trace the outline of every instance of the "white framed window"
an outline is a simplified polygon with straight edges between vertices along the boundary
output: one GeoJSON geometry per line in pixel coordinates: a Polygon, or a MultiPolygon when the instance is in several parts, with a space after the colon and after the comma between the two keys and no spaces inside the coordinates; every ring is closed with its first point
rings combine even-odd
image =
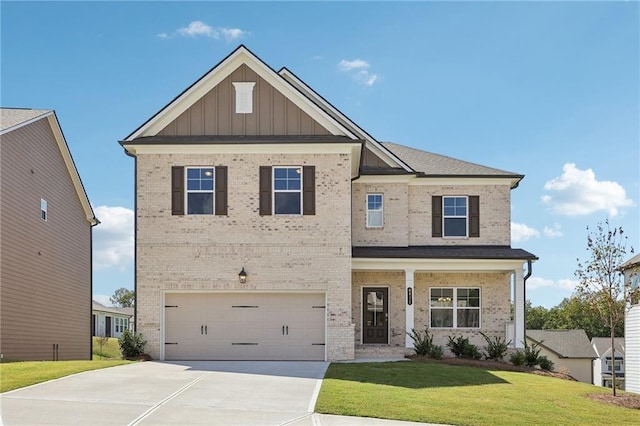
{"type": "Polygon", "coordinates": [[[215,189],[214,180],[215,178],[214,167],[186,167],[186,191],[185,191],[187,211],[187,215],[214,215],[214,205],[215,189]]]}
{"type": "Polygon", "coordinates": [[[480,317],[481,305],[480,288],[474,287],[468,287],[452,288],[430,288],[430,328],[480,328],[480,317]]]}
{"type": "MultiPolygon", "coordinates": [[[[622,369],[623,360],[619,358],[616,358],[615,361],[615,372],[619,372],[623,370],[622,369]]],[[[606,361],[607,371],[611,371],[611,358],[607,356],[606,361]]]]}
{"type": "Polygon", "coordinates": [[[47,205],[47,201],[43,199],[41,199],[41,218],[43,221],[47,221],[48,215],[47,205]]]}
{"type": "Polygon", "coordinates": [[[468,237],[468,200],[466,196],[443,196],[443,237],[468,237]]]}
{"type": "Polygon", "coordinates": [[[366,204],[366,228],[383,228],[383,194],[367,194],[366,204]]]}
{"type": "Polygon", "coordinates": [[[275,215],[302,215],[302,167],[298,166],[292,167],[273,167],[273,180],[273,211],[275,215]]]}

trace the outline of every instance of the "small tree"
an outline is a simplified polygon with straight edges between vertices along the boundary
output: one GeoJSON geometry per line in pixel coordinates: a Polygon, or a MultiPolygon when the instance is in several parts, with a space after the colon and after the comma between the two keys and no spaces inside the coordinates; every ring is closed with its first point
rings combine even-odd
{"type": "Polygon", "coordinates": [[[101,358],[105,358],[104,356],[103,347],[108,343],[109,339],[109,337],[103,334],[100,334],[102,335],[96,337],[96,342],[98,343],[99,349],[99,355],[101,358]]]}
{"type": "MultiPolygon", "coordinates": [[[[608,219],[603,223],[598,223],[593,233],[587,226],[587,250],[590,256],[585,262],[578,260],[578,268],[575,273],[579,281],[576,290],[579,296],[584,298],[590,308],[598,314],[601,320],[609,329],[611,340],[611,352],[613,360],[615,353],[615,328],[617,324],[624,320],[625,304],[619,301],[626,301],[629,295],[629,283],[625,283],[623,276],[619,270],[627,255],[627,237],[623,235],[623,227],[611,228],[608,219]]],[[[612,394],[616,397],[616,383],[615,370],[612,366],[612,394]]],[[[629,250],[633,254],[633,247],[629,250]]]]}
{"type": "Polygon", "coordinates": [[[124,288],[118,288],[110,298],[112,304],[117,307],[133,307],[135,302],[135,295],[134,291],[124,288]]]}

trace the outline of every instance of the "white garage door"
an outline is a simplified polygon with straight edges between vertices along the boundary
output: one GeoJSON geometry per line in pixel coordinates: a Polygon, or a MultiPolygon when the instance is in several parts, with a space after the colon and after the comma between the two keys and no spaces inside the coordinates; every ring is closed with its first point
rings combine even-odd
{"type": "Polygon", "coordinates": [[[235,293],[194,293],[182,294],[166,293],[165,298],[165,359],[170,360],[324,360],[325,346],[325,294],[235,293]]]}

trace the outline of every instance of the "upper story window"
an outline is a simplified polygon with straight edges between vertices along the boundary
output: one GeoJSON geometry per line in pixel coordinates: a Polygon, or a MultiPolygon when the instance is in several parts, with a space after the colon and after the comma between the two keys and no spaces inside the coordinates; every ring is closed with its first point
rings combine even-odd
{"type": "Polygon", "coordinates": [[[383,227],[383,194],[367,194],[366,227],[369,228],[379,228],[383,227]]]}
{"type": "Polygon", "coordinates": [[[443,197],[443,237],[467,237],[467,197],[443,197]]]}
{"type": "Polygon", "coordinates": [[[430,327],[435,328],[480,328],[480,311],[481,307],[480,288],[430,288],[430,327]]]}
{"type": "MultiPolygon", "coordinates": [[[[617,357],[616,356],[615,363],[615,371],[618,372],[622,371],[623,360],[617,357]]],[[[611,357],[607,357],[606,360],[607,371],[611,371],[611,357]]]]}
{"type": "Polygon", "coordinates": [[[47,205],[47,201],[43,199],[41,199],[41,218],[43,221],[47,221],[48,216],[47,205]]]}
{"type": "Polygon", "coordinates": [[[214,168],[210,167],[188,167],[186,175],[186,194],[187,214],[214,214],[214,199],[215,195],[214,186],[214,168]]]}
{"type": "Polygon", "coordinates": [[[475,237],[480,237],[480,209],[479,196],[432,196],[432,237],[458,238],[475,237]]]}
{"type": "Polygon", "coordinates": [[[302,212],[302,167],[273,167],[273,206],[275,215],[300,215],[302,212]]]}
{"type": "Polygon", "coordinates": [[[171,198],[172,215],[227,215],[227,166],[210,166],[190,167],[172,166],[171,185],[172,185],[171,198]]]}
{"type": "Polygon", "coordinates": [[[315,215],[315,166],[260,166],[260,192],[259,209],[260,215],[315,215]]]}

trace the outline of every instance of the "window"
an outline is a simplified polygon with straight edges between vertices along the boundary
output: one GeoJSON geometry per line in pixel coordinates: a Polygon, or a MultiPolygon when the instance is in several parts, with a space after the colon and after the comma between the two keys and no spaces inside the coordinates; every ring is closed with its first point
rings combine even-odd
{"type": "Polygon", "coordinates": [[[214,168],[194,168],[188,167],[186,175],[186,186],[187,190],[186,193],[187,214],[213,214],[214,198],[214,168]]]}
{"type": "Polygon", "coordinates": [[[43,199],[41,199],[41,218],[43,221],[47,221],[47,201],[43,199]]]}
{"type": "Polygon", "coordinates": [[[443,223],[444,237],[467,237],[467,197],[443,197],[443,223]]]}
{"type": "MultiPolygon", "coordinates": [[[[615,363],[615,371],[617,372],[621,372],[622,370],[622,366],[623,360],[618,358],[616,358],[615,363]]],[[[611,371],[611,358],[607,356],[606,361],[607,371],[611,371]]]]}
{"type": "Polygon", "coordinates": [[[279,215],[300,215],[302,211],[302,167],[273,167],[273,196],[274,214],[279,215]]]}
{"type": "Polygon", "coordinates": [[[480,288],[430,288],[430,327],[435,328],[480,328],[480,288]]]}
{"type": "Polygon", "coordinates": [[[367,194],[367,204],[366,227],[369,228],[379,228],[383,227],[383,194],[367,194]]]}
{"type": "Polygon", "coordinates": [[[438,237],[461,238],[469,237],[471,238],[480,236],[480,209],[479,196],[432,196],[432,237],[438,237]]]}

